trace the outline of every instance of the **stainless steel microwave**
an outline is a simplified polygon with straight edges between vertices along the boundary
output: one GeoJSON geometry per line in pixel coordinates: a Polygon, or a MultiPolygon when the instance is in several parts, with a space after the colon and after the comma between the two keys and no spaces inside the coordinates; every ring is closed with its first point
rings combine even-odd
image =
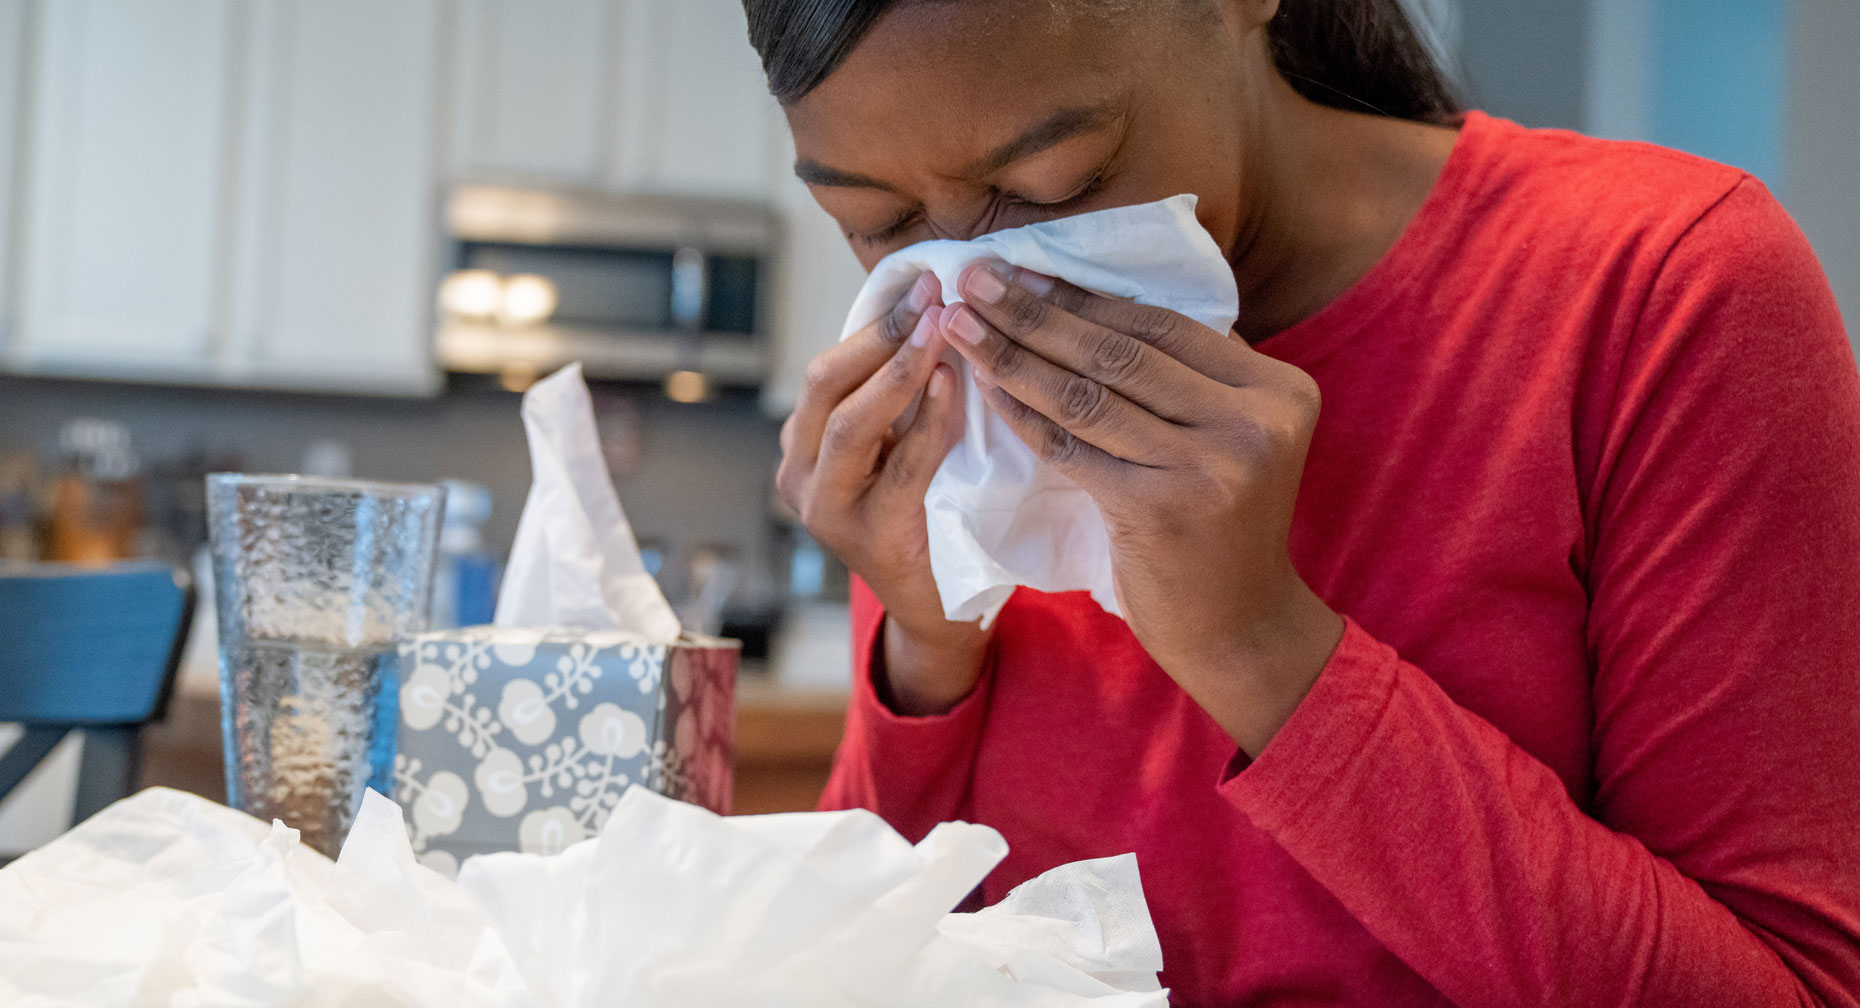
{"type": "Polygon", "coordinates": [[[696,375],[699,385],[755,386],[765,380],[771,365],[768,287],[780,235],[773,209],[753,201],[466,184],[452,191],[447,208],[449,263],[437,290],[436,358],[447,371],[533,377],[578,359],[591,378],[654,381],[696,375]]]}

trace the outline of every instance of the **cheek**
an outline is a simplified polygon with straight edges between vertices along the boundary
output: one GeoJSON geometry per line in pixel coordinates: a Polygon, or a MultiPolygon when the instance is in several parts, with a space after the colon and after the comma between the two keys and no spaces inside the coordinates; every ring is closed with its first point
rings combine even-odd
{"type": "Polygon", "coordinates": [[[1190,148],[1161,146],[1133,172],[1126,190],[1116,195],[1119,203],[1147,202],[1185,193],[1197,195],[1197,218],[1223,250],[1231,250],[1237,238],[1243,166],[1239,157],[1228,155],[1216,158],[1190,148]]]}
{"type": "Polygon", "coordinates": [[[849,239],[849,244],[863,270],[868,273],[887,255],[895,249],[887,248],[874,248],[866,247],[864,243],[849,239]]]}
{"type": "Polygon", "coordinates": [[[1197,218],[1223,249],[1232,250],[1243,218],[1249,164],[1265,146],[1258,146],[1241,75],[1233,67],[1225,64],[1183,76],[1174,88],[1158,88],[1148,93],[1143,103],[1142,133],[1131,139],[1141,146],[1141,155],[1132,159],[1134,182],[1161,198],[1181,192],[1198,195],[1197,218]],[[1185,92],[1201,95],[1202,101],[1180,101],[1167,97],[1185,92]]]}
{"type": "Polygon", "coordinates": [[[1233,250],[1239,239],[1239,228],[1240,212],[1233,199],[1224,193],[1219,195],[1202,195],[1197,206],[1197,218],[1219,247],[1231,256],[1233,250]]]}

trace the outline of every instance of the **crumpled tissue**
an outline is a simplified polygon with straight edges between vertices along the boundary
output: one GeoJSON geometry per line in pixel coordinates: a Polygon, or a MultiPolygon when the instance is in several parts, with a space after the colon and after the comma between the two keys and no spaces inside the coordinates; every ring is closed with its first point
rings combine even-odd
{"type": "MultiPolygon", "coordinates": [[[[931,568],[948,619],[992,621],[1018,584],[1049,592],[1085,590],[1108,612],[1121,615],[1112,580],[1110,548],[1101,513],[1087,493],[1039,459],[976,395],[967,363],[963,363],[965,434],[932,478],[925,500],[931,568]]],[[[961,301],[956,282],[962,269],[973,262],[995,260],[1058,278],[1091,291],[1175,310],[1224,335],[1232,329],[1238,314],[1237,284],[1223,252],[1196,220],[1194,195],[1179,195],[1159,202],[1104,210],[992,233],[970,241],[927,241],[893,253],[875,266],[849,314],[842,340],[885,315],[924,270],[937,275],[946,305],[961,301]]]]}
{"type": "Polygon", "coordinates": [[[661,644],[680,638],[680,622],[645,565],[605,463],[590,396],[577,362],[536,383],[525,393],[521,410],[529,445],[533,478],[503,577],[494,618],[494,625],[627,631],[661,644]]]}
{"type": "Polygon", "coordinates": [[[946,823],[913,847],[871,813],[856,811],[727,818],[635,788],[625,795],[601,834],[555,856],[509,853],[470,858],[456,883],[414,861],[397,805],[370,791],[337,862],[296,843],[296,832],[179,792],[154,788],[117,803],[57,840],[0,871],[0,1003],[15,1005],[339,1006],[364,1004],[520,1008],[586,1006],[986,1006],[1167,1008],[1156,981],[1162,958],[1131,855],[1066,865],[1021,886],[996,906],[971,915],[948,913],[1006,853],[992,828],[946,823]]]}

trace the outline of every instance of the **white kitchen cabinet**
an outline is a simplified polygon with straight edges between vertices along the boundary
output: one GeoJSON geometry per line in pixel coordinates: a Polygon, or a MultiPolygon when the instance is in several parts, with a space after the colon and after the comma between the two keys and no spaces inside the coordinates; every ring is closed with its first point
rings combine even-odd
{"type": "Polygon", "coordinates": [[[225,147],[235,22],[231,0],[141,0],[135,4],[94,0],[34,4],[30,91],[22,161],[19,256],[18,331],[8,356],[14,367],[105,376],[170,377],[195,374],[216,349],[215,278],[219,271],[229,191],[225,147]]]}
{"type": "Polygon", "coordinates": [[[613,128],[617,137],[611,185],[622,190],[687,193],[771,199],[777,179],[772,172],[772,155],[779,141],[780,120],[774,99],[768,95],[759,60],[747,40],[745,16],[740,0],[623,0],[619,44],[619,96],[613,128]]]}
{"type": "Polygon", "coordinates": [[[431,303],[437,244],[442,0],[274,0],[251,6],[245,106],[239,133],[241,173],[229,281],[231,340],[226,377],[241,383],[365,392],[423,393],[435,390],[440,378],[431,358],[431,303]]]}
{"type": "Polygon", "coordinates": [[[774,190],[769,161],[779,119],[748,40],[741,0],[461,0],[453,54],[450,176],[456,178],[589,184],[626,192],[663,192],[768,199],[774,190]]]}
{"type": "MultiPolygon", "coordinates": [[[[231,0],[62,0],[31,4],[28,52],[0,67],[30,66],[17,228],[18,328],[4,362],[14,370],[88,377],[407,394],[431,392],[440,380],[430,357],[430,316],[439,169],[440,74],[444,0],[271,0],[256,4],[231,0]]],[[[5,44],[5,8],[0,8],[0,55],[5,44]]]]}
{"type": "Polygon", "coordinates": [[[617,40],[621,9],[618,0],[460,0],[454,50],[451,166],[454,177],[598,183],[610,168],[615,137],[610,129],[618,77],[617,40]]]}
{"type": "MultiPolygon", "coordinates": [[[[740,0],[136,0],[0,0],[0,331],[0,368],[22,372],[244,386],[412,394],[435,391],[441,378],[431,359],[433,289],[445,245],[438,219],[443,187],[467,177],[587,184],[623,191],[750,198],[788,207],[797,189],[788,178],[784,128],[747,38],[740,0]]],[[[830,333],[814,277],[789,268],[778,281],[806,356],[830,333]]],[[[789,239],[790,257],[811,271],[824,254],[836,303],[850,263],[830,226],[812,218],[789,239]]],[[[788,211],[817,214],[805,201],[788,211]]]]}
{"type": "Polygon", "coordinates": [[[8,236],[13,233],[15,181],[18,173],[18,145],[19,110],[25,76],[24,0],[0,0],[0,356],[5,355],[11,346],[15,325],[14,281],[8,236]]]}

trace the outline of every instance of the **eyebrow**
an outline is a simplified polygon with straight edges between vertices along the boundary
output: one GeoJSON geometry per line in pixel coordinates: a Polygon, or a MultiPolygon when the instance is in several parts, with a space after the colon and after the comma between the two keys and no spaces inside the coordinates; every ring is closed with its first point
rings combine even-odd
{"type": "Polygon", "coordinates": [[[1097,105],[1060,110],[973,163],[967,173],[972,177],[983,177],[994,174],[1013,162],[1044,151],[1073,138],[1102,128],[1120,118],[1118,107],[1111,102],[1097,105]]]}
{"type": "Polygon", "coordinates": [[[802,158],[795,163],[794,172],[802,182],[813,185],[853,188],[872,188],[895,193],[895,187],[873,177],[828,166],[810,159],[802,158]]]}
{"type": "MultiPolygon", "coordinates": [[[[1061,110],[1036,124],[1013,139],[989,152],[970,166],[966,174],[972,177],[984,177],[995,173],[1014,162],[1044,151],[1073,138],[1102,128],[1120,118],[1118,107],[1111,102],[1098,105],[1061,110]]],[[[801,181],[814,185],[851,188],[870,188],[890,192],[898,191],[893,185],[873,177],[832,167],[805,157],[795,163],[794,172],[801,181]]]]}

